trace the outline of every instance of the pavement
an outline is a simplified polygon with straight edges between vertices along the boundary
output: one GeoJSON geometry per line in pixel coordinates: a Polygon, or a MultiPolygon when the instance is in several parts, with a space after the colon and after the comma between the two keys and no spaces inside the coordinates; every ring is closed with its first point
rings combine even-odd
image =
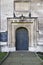
{"type": "Polygon", "coordinates": [[[39,58],[38,58],[34,52],[14,52],[10,53],[6,60],[0,65],[43,65],[43,61],[42,63],[39,58]]]}

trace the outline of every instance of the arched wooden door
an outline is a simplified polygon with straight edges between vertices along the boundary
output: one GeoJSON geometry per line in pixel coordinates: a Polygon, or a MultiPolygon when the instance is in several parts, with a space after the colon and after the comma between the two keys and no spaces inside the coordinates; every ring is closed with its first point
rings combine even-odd
{"type": "Polygon", "coordinates": [[[29,41],[28,37],[28,33],[27,29],[23,28],[18,28],[16,31],[16,50],[28,50],[28,39],[29,41]]]}

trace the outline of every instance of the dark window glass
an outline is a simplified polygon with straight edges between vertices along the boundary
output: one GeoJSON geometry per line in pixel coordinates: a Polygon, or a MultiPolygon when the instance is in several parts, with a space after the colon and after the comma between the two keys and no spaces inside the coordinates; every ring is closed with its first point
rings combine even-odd
{"type": "Polygon", "coordinates": [[[6,32],[1,32],[0,35],[0,41],[3,42],[7,42],[8,37],[8,33],[6,32]]]}

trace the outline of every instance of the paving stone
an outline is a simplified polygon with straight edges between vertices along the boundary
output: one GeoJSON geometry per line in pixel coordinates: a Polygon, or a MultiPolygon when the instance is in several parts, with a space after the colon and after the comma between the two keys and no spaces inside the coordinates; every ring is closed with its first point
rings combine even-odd
{"type": "Polygon", "coordinates": [[[43,62],[42,62],[39,60],[34,52],[14,52],[10,53],[8,57],[2,64],[3,65],[43,65],[43,62]]]}

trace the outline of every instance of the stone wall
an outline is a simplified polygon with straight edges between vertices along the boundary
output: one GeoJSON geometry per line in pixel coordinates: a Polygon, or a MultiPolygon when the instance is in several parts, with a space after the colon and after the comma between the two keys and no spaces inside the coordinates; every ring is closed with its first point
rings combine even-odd
{"type": "MultiPolygon", "coordinates": [[[[40,1],[39,0],[32,0],[29,6],[30,8],[29,8],[29,12],[17,12],[15,11],[16,16],[21,16],[21,14],[23,13],[23,15],[29,17],[29,13],[31,11],[31,15],[32,17],[38,17],[38,21],[39,21],[38,26],[39,27],[37,32],[38,32],[38,36],[37,36],[37,42],[40,49],[40,45],[42,47],[43,46],[43,1],[40,0],[40,1]]],[[[0,12],[0,18],[2,19],[0,20],[1,29],[0,32],[6,32],[7,31],[7,17],[13,17],[13,13],[14,13],[14,0],[0,0],[0,5],[1,7],[0,7],[1,9],[0,10],[1,12],[0,12]]],[[[3,45],[4,44],[5,45],[4,41],[3,43],[1,42],[1,45],[3,45]]],[[[15,0],[16,1],[16,0],[15,0]]],[[[28,1],[28,0],[27,0],[28,1]]],[[[30,1],[30,0],[29,0],[30,1]]]]}
{"type": "Polygon", "coordinates": [[[1,31],[3,31],[3,32],[7,30],[7,17],[13,17],[13,0],[1,0],[1,31]],[[3,25],[3,23],[4,23],[4,24],[3,25]]]}

